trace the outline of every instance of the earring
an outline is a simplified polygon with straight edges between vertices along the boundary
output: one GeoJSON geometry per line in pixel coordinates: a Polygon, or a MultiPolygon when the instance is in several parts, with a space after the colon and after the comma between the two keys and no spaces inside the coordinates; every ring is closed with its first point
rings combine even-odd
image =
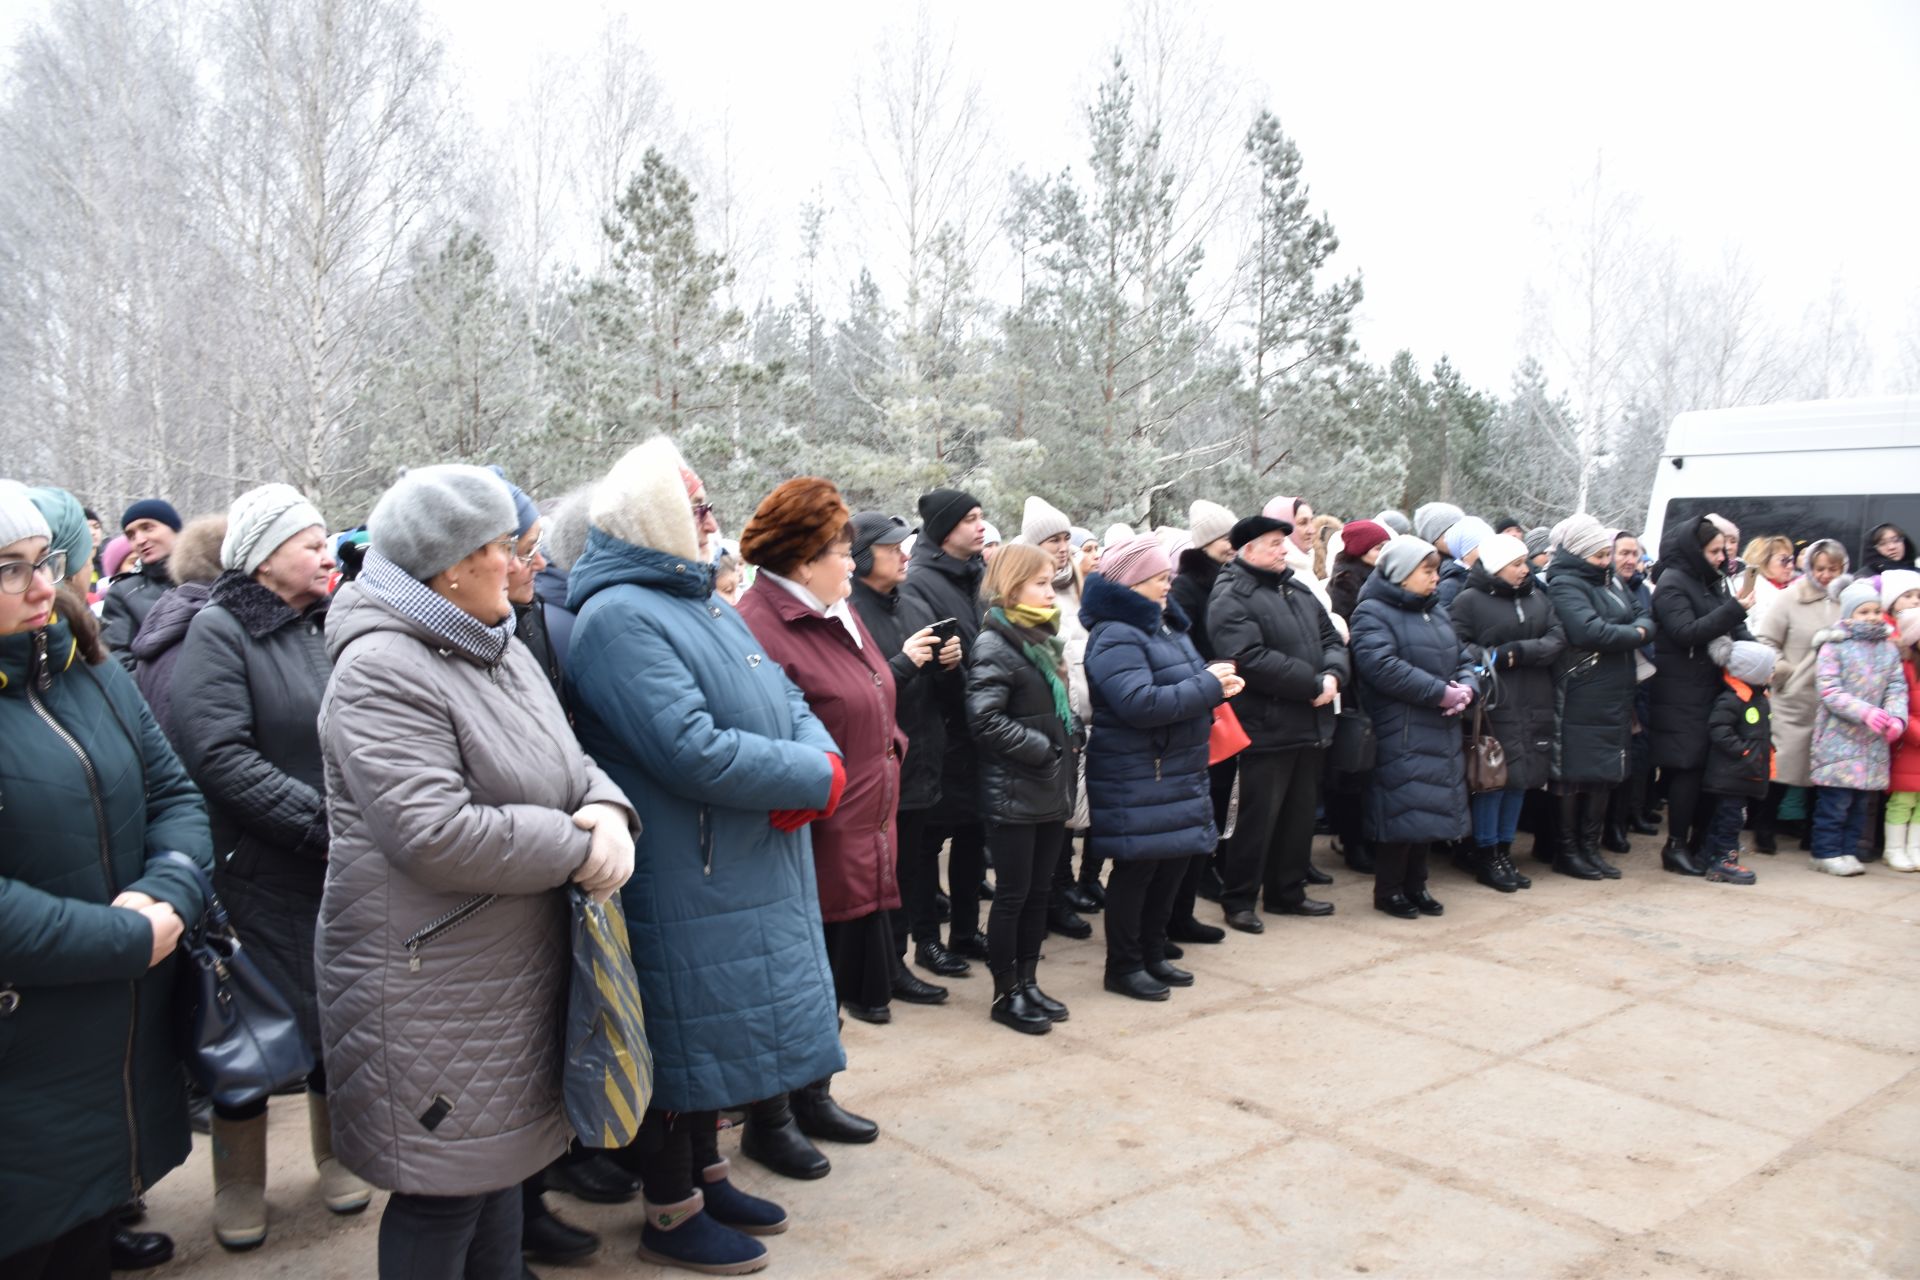
{"type": "Polygon", "coordinates": [[[458,590],[460,585],[458,580],[449,578],[448,583],[449,589],[458,590]]]}

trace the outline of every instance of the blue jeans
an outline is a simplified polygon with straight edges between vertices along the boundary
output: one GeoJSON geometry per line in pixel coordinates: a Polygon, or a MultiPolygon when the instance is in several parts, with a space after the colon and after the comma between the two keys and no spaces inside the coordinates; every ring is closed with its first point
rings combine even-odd
{"type": "Polygon", "coordinates": [[[1845,788],[1820,786],[1816,790],[1812,824],[1812,849],[1814,857],[1824,859],[1854,854],[1858,847],[1871,803],[1872,792],[1845,788]]]}
{"type": "Polygon", "coordinates": [[[1511,844],[1514,838],[1525,794],[1524,790],[1507,789],[1498,791],[1473,794],[1470,803],[1476,847],[1487,848],[1500,844],[1511,844]]]}

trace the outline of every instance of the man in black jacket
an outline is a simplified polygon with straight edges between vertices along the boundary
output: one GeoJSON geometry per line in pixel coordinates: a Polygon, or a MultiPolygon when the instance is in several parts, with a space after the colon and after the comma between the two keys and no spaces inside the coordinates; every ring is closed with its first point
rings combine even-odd
{"type": "Polygon", "coordinates": [[[1316,916],[1332,915],[1333,904],[1307,898],[1305,888],[1322,757],[1334,733],[1333,699],[1351,678],[1348,654],[1325,609],[1285,564],[1288,521],[1255,515],[1235,524],[1229,537],[1238,557],[1221,573],[1210,597],[1207,632],[1218,659],[1234,662],[1247,687],[1231,704],[1252,744],[1240,756],[1240,807],[1236,832],[1227,845],[1221,902],[1228,926],[1250,934],[1264,931],[1254,905],[1263,895],[1267,912],[1316,916]]]}
{"type": "Polygon", "coordinates": [[[166,565],[183,523],[176,509],[164,499],[151,498],[134,502],[123,515],[122,530],[130,542],[129,555],[138,559],[140,568],[115,574],[108,587],[102,608],[102,637],[107,647],[129,671],[134,667],[131,645],[150,608],[174,585],[166,565]]]}
{"type": "Polygon", "coordinates": [[[938,845],[927,840],[927,816],[940,797],[945,738],[936,687],[941,674],[953,672],[961,660],[958,636],[941,645],[933,630],[934,616],[923,600],[900,590],[908,571],[901,545],[912,533],[905,520],[879,512],[860,512],[852,520],[852,553],[857,567],[851,603],[887,658],[897,689],[896,719],[909,744],[902,766],[898,815],[897,862],[903,905],[894,913],[893,932],[901,956],[891,984],[894,997],[911,1003],[939,1003],[947,997],[947,989],[919,980],[903,963],[910,934],[917,964],[943,976],[965,976],[971,968],[966,960],[947,951],[942,944],[936,898],[938,886],[938,845]]]}
{"type": "Polygon", "coordinates": [[[926,843],[934,852],[950,840],[948,878],[952,905],[949,950],[985,962],[986,938],[979,928],[980,890],[985,871],[985,838],[979,812],[977,771],[965,707],[964,661],[970,654],[984,615],[978,593],[985,569],[983,552],[986,526],[979,500],[961,491],[940,488],[921,496],[917,506],[922,520],[901,594],[915,598],[929,610],[935,623],[950,620],[962,647],[960,664],[936,676],[936,698],[945,735],[940,799],[927,813],[926,843]]]}

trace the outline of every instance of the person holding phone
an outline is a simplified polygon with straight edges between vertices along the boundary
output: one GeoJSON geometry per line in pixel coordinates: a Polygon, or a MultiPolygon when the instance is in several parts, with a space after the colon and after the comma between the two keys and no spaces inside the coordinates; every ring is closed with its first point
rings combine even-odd
{"type": "Polygon", "coordinates": [[[1172,563],[1156,538],[1141,534],[1108,548],[1101,572],[1087,578],[1083,611],[1091,624],[1086,659],[1093,718],[1086,767],[1090,819],[1089,850],[1114,863],[1105,912],[1107,955],[1104,985],[1108,991],[1142,1000],[1167,1000],[1171,987],[1193,985],[1193,975],[1169,962],[1166,951],[1168,921],[1182,879],[1195,858],[1209,854],[1217,842],[1208,775],[1212,709],[1245,688],[1231,661],[1205,663],[1189,635],[1188,619],[1178,605],[1168,602],[1172,563]]]}
{"type": "Polygon", "coordinates": [[[941,977],[966,977],[972,965],[944,948],[937,903],[939,846],[928,840],[928,816],[940,797],[945,734],[938,701],[938,679],[959,667],[961,649],[956,619],[935,619],[922,598],[903,592],[907,562],[901,546],[913,533],[904,518],[867,510],[852,518],[851,552],[855,567],[851,604],[887,659],[897,689],[896,719],[909,744],[901,767],[897,845],[897,878],[903,903],[892,918],[893,939],[898,955],[893,975],[893,998],[909,1003],[931,1004],[946,1001],[948,989],[919,979],[904,962],[910,944],[917,965],[941,977]]]}

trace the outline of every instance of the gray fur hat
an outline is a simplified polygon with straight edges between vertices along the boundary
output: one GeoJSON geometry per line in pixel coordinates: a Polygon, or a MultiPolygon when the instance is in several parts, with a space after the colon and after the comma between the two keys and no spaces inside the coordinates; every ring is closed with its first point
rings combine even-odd
{"type": "Polygon", "coordinates": [[[519,524],[515,504],[506,482],[484,467],[447,463],[408,470],[379,499],[368,518],[369,547],[419,581],[427,581],[495,539],[513,535],[519,524]]]}
{"type": "Polygon", "coordinates": [[[1771,681],[1778,657],[1776,651],[1768,645],[1755,641],[1735,641],[1724,665],[1728,674],[1754,687],[1766,686],[1771,681]]]}

